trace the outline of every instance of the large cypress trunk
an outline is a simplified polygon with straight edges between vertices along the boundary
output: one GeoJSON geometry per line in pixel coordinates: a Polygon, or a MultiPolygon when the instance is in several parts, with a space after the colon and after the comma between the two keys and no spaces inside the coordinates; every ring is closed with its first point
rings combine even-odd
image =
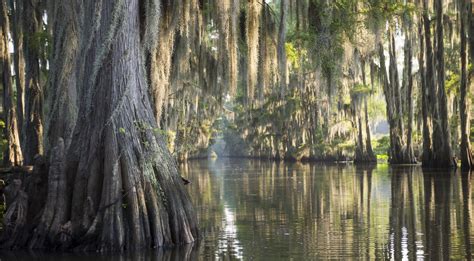
{"type": "Polygon", "coordinates": [[[21,165],[23,160],[20,144],[18,125],[15,106],[13,96],[14,94],[12,84],[12,78],[10,66],[11,61],[8,46],[9,20],[8,13],[8,9],[6,1],[2,1],[0,5],[0,66],[2,75],[3,99],[3,107],[5,126],[5,137],[7,140],[7,148],[4,154],[4,163],[8,166],[15,165],[13,166],[21,165]]]}
{"type": "Polygon", "coordinates": [[[45,149],[47,153],[60,137],[64,140],[66,150],[70,145],[78,112],[77,104],[78,100],[77,86],[78,74],[77,69],[79,41],[79,33],[78,29],[79,23],[78,18],[74,13],[76,7],[71,3],[65,4],[60,0],[50,0],[55,7],[49,11],[49,22],[52,30],[54,39],[53,46],[52,59],[50,63],[51,73],[49,77],[49,95],[48,99],[49,109],[45,127],[45,149]]]}
{"type": "MultiPolygon", "coordinates": [[[[422,75],[422,87],[423,119],[424,123],[423,132],[424,139],[423,150],[423,157],[422,162],[424,167],[448,168],[454,167],[456,163],[453,159],[447,107],[447,100],[445,88],[445,75],[443,30],[443,2],[438,0],[434,1],[436,16],[436,27],[434,41],[434,49],[431,39],[431,23],[429,13],[428,0],[423,0],[423,20],[425,49],[420,51],[426,51],[425,69],[422,75]],[[429,139],[425,136],[430,135],[429,139]]],[[[420,57],[420,62],[424,57],[420,57]]]]}
{"type": "Polygon", "coordinates": [[[424,129],[423,133],[424,137],[424,152],[422,164],[424,167],[428,167],[432,165],[434,160],[433,149],[433,145],[434,141],[432,140],[433,132],[433,128],[431,120],[435,115],[436,94],[435,87],[434,65],[433,48],[431,36],[431,23],[429,15],[428,0],[423,0],[423,26],[424,30],[425,50],[425,71],[424,78],[425,90],[423,93],[423,97],[425,101],[426,107],[426,115],[429,120],[424,124],[424,129]],[[425,132],[425,128],[428,128],[429,132],[425,132]],[[425,138],[429,133],[429,140],[425,138]],[[425,148],[430,150],[425,152],[425,148]]]}
{"type": "MultiPolygon", "coordinates": [[[[398,73],[396,65],[395,45],[393,35],[389,33],[389,53],[390,57],[388,75],[388,81],[386,81],[385,93],[387,106],[389,109],[387,114],[390,130],[390,151],[389,155],[390,159],[390,163],[398,164],[403,163],[402,160],[403,136],[401,135],[403,127],[400,124],[401,113],[400,108],[401,108],[399,98],[398,96],[399,90],[398,73]]],[[[381,60],[381,64],[386,62],[381,60]]]]}
{"type": "Polygon", "coordinates": [[[433,88],[437,97],[434,102],[435,107],[435,116],[432,118],[433,122],[433,160],[430,164],[434,167],[453,167],[455,164],[451,147],[451,137],[448,120],[447,101],[445,86],[445,73],[444,50],[444,41],[443,37],[444,33],[443,22],[443,1],[439,0],[435,0],[436,22],[436,49],[435,56],[437,79],[437,85],[433,88]]]}
{"type": "Polygon", "coordinates": [[[25,58],[25,115],[23,151],[24,152],[25,164],[30,165],[32,164],[35,156],[43,153],[42,135],[43,137],[43,90],[40,82],[39,49],[35,38],[41,29],[41,14],[38,0],[25,0],[23,4],[24,10],[23,15],[25,58]]]}
{"type": "Polygon", "coordinates": [[[418,61],[419,65],[420,81],[421,109],[422,113],[422,124],[423,122],[422,133],[423,142],[422,149],[422,162],[424,166],[431,158],[431,142],[429,114],[429,104],[428,106],[429,99],[429,95],[426,82],[426,73],[424,64],[425,62],[425,50],[424,29],[424,23],[425,19],[428,19],[426,13],[419,19],[418,26],[419,52],[418,61]]]}
{"type": "MultiPolygon", "coordinates": [[[[419,45],[420,51],[418,58],[418,63],[420,67],[420,78],[421,110],[422,117],[423,123],[423,152],[421,161],[424,167],[429,163],[432,157],[431,154],[431,131],[429,117],[430,113],[429,98],[428,85],[427,87],[428,76],[431,64],[431,63],[425,66],[425,62],[429,57],[427,56],[425,60],[425,45],[429,43],[429,39],[425,39],[425,32],[429,26],[429,20],[426,6],[424,7],[423,14],[418,22],[418,31],[419,45]]],[[[424,3],[426,1],[420,0],[424,3]]]]}
{"type": "MultiPolygon", "coordinates": [[[[134,249],[193,242],[197,236],[197,227],[195,215],[174,161],[167,150],[162,137],[157,132],[157,126],[148,96],[144,60],[145,47],[140,41],[140,32],[148,25],[140,20],[139,0],[100,1],[86,0],[72,4],[80,18],[79,45],[77,64],[82,80],[77,82],[79,93],[79,114],[71,144],[66,151],[63,138],[59,137],[52,151],[47,177],[40,170],[38,162],[32,177],[43,182],[26,182],[26,186],[17,190],[16,196],[8,208],[6,217],[7,227],[3,238],[4,246],[11,247],[46,248],[59,248],[101,251],[134,249]],[[47,188],[46,198],[40,201],[31,194],[40,185],[47,188]]],[[[60,60],[65,57],[55,57],[60,60]]]]}

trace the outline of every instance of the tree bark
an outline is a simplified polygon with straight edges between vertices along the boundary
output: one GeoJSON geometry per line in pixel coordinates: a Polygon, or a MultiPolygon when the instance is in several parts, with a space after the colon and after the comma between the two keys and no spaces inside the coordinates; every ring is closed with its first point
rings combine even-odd
{"type": "Polygon", "coordinates": [[[418,59],[420,79],[420,85],[421,107],[422,121],[423,125],[422,130],[422,137],[423,141],[422,148],[422,163],[425,164],[430,161],[431,155],[431,139],[429,123],[428,115],[429,111],[428,102],[428,95],[426,83],[425,58],[425,44],[423,30],[423,22],[424,16],[420,16],[418,23],[418,32],[419,50],[418,59]]]}
{"type": "Polygon", "coordinates": [[[413,128],[413,98],[412,100],[413,94],[413,85],[412,66],[413,62],[412,51],[411,27],[410,25],[407,31],[406,29],[405,36],[405,74],[406,72],[405,79],[406,80],[404,83],[406,90],[406,96],[404,100],[407,104],[408,110],[407,134],[406,153],[407,161],[409,162],[416,163],[415,155],[414,155],[412,138],[413,128]]]}
{"type": "Polygon", "coordinates": [[[389,120],[391,132],[390,130],[391,141],[392,140],[390,148],[390,163],[397,164],[404,163],[403,148],[404,147],[403,132],[404,131],[402,118],[403,116],[402,106],[400,94],[400,87],[398,74],[398,70],[396,62],[396,53],[394,35],[390,33],[389,50],[390,59],[389,64],[389,75],[390,79],[389,86],[389,91],[390,97],[386,102],[391,103],[392,111],[392,116],[389,120]]]}
{"type": "Polygon", "coordinates": [[[24,131],[25,135],[23,146],[25,164],[29,165],[33,164],[34,158],[37,154],[42,154],[43,150],[42,138],[43,136],[43,90],[40,81],[39,52],[38,44],[34,42],[38,40],[36,39],[37,33],[41,31],[41,21],[42,17],[39,8],[39,0],[26,0],[24,3],[24,13],[23,20],[24,32],[25,68],[25,87],[26,91],[25,96],[25,120],[24,131]]]}
{"type": "Polygon", "coordinates": [[[396,61],[396,57],[395,40],[393,34],[389,31],[389,53],[390,57],[388,75],[387,74],[385,63],[385,57],[382,43],[379,43],[379,52],[382,84],[387,105],[387,114],[390,130],[390,149],[389,162],[392,164],[410,164],[415,163],[414,159],[408,155],[404,139],[403,112],[403,105],[402,101],[396,61]]]}
{"type": "MultiPolygon", "coordinates": [[[[36,213],[39,218],[30,217],[14,230],[7,230],[3,238],[9,247],[48,248],[59,248],[96,251],[110,251],[138,249],[193,242],[197,237],[197,222],[191,203],[175,164],[168,151],[161,135],[156,132],[157,126],[149,99],[144,64],[145,45],[140,40],[145,42],[151,39],[141,39],[140,34],[149,24],[140,23],[139,0],[100,1],[86,0],[73,3],[81,25],[77,64],[82,80],[77,82],[80,95],[79,112],[71,144],[67,152],[63,139],[59,138],[51,152],[47,182],[47,191],[43,209],[36,213]]],[[[26,207],[37,206],[42,204],[30,204],[34,198],[25,187],[19,195],[27,194],[28,204],[24,204],[25,197],[18,197],[18,208],[9,209],[10,217],[18,216],[14,212],[23,213],[26,207]]],[[[6,224],[16,221],[8,218],[6,224]]],[[[60,60],[66,57],[55,57],[60,60]]]]}
{"type": "Polygon", "coordinates": [[[435,117],[433,117],[433,154],[434,158],[432,162],[433,167],[437,167],[448,168],[455,167],[455,163],[451,147],[451,137],[449,125],[447,106],[447,100],[445,88],[445,73],[444,50],[444,41],[443,37],[444,33],[443,22],[443,0],[435,0],[435,8],[437,20],[436,21],[436,51],[435,56],[437,79],[437,85],[434,86],[437,97],[436,101],[434,103],[437,107],[435,111],[435,117]]]}
{"type": "Polygon", "coordinates": [[[371,134],[369,122],[368,108],[367,101],[367,96],[364,100],[364,108],[365,120],[366,140],[366,148],[368,156],[370,162],[376,162],[377,160],[372,148],[371,141],[371,134]]]}
{"type": "Polygon", "coordinates": [[[67,151],[71,142],[78,111],[77,105],[78,101],[77,84],[77,68],[76,66],[78,58],[79,40],[78,36],[79,32],[79,25],[78,16],[75,12],[75,8],[74,3],[65,4],[60,0],[49,0],[53,1],[54,9],[50,11],[49,21],[53,34],[53,38],[52,59],[50,63],[51,73],[49,79],[49,92],[48,103],[50,107],[46,121],[45,130],[46,136],[44,139],[46,153],[55,145],[59,138],[63,138],[65,145],[65,150],[67,151]]]}
{"type": "Polygon", "coordinates": [[[16,97],[16,105],[17,119],[20,137],[20,141],[24,141],[22,137],[24,132],[23,129],[24,122],[25,96],[24,98],[25,90],[25,64],[23,46],[23,9],[24,1],[20,0],[11,0],[13,13],[13,22],[12,31],[14,50],[14,65],[15,73],[16,97]]]}
{"type": "Polygon", "coordinates": [[[428,2],[427,0],[423,0],[423,16],[424,46],[420,49],[425,51],[425,58],[424,65],[425,67],[422,85],[423,93],[422,99],[423,103],[423,116],[424,120],[423,129],[423,152],[422,165],[425,167],[429,167],[433,164],[434,158],[432,144],[433,131],[432,120],[435,116],[434,112],[436,96],[435,88],[434,67],[433,48],[431,40],[431,22],[429,17],[428,2]]]}
{"type": "MultiPolygon", "coordinates": [[[[377,159],[373,151],[372,145],[371,142],[371,134],[369,122],[368,105],[368,97],[366,97],[368,96],[364,97],[364,111],[365,121],[366,143],[366,150],[368,162],[375,162],[378,160],[377,159]]],[[[364,86],[367,86],[366,73],[366,65],[365,58],[361,60],[361,69],[362,79],[364,86]]],[[[373,89],[373,81],[371,81],[371,86],[373,89]]]]}
{"type": "Polygon", "coordinates": [[[2,1],[0,5],[0,63],[2,76],[3,94],[3,108],[5,124],[5,137],[7,141],[7,147],[4,156],[4,163],[8,166],[18,166],[22,164],[23,160],[20,144],[18,124],[16,116],[16,110],[14,102],[14,95],[12,83],[12,78],[10,66],[11,64],[10,54],[8,48],[9,40],[8,36],[9,32],[9,24],[8,7],[6,1],[2,1]]]}
{"type": "MultiPolygon", "coordinates": [[[[356,163],[365,163],[366,161],[366,155],[363,138],[363,134],[362,119],[360,115],[362,113],[359,111],[356,113],[359,115],[354,117],[356,121],[358,135],[357,136],[357,144],[354,161],[356,163]]],[[[360,107],[362,106],[357,106],[360,107]]]]}
{"type": "Polygon", "coordinates": [[[467,96],[469,92],[468,76],[467,67],[468,62],[467,49],[466,24],[468,20],[468,16],[471,11],[470,8],[471,4],[461,0],[460,13],[460,44],[461,72],[460,99],[460,107],[461,131],[461,144],[460,148],[461,164],[462,169],[465,170],[471,169],[473,166],[472,152],[471,151],[469,138],[470,134],[469,105],[467,96]]]}

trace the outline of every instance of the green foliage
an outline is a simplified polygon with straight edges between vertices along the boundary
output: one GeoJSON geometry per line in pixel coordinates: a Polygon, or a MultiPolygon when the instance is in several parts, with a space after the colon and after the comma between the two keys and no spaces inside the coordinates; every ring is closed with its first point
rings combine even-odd
{"type": "Polygon", "coordinates": [[[306,43],[308,43],[312,41],[314,41],[315,36],[314,32],[305,30],[291,30],[291,28],[288,32],[287,39],[287,41],[294,43],[296,46],[300,46],[306,43]]]}
{"type": "Polygon", "coordinates": [[[470,141],[473,142],[474,142],[474,121],[472,118],[470,121],[470,127],[469,125],[470,131],[470,141]]]}
{"type": "Polygon", "coordinates": [[[176,136],[176,132],[171,130],[160,130],[160,132],[164,137],[165,135],[167,145],[170,150],[170,151],[174,151],[174,143],[176,136]]]}
{"type": "Polygon", "coordinates": [[[344,105],[349,106],[351,103],[351,96],[349,95],[344,95],[341,97],[341,101],[344,105]]]}
{"type": "Polygon", "coordinates": [[[386,154],[377,154],[376,157],[377,157],[377,161],[380,162],[388,162],[389,158],[390,157],[386,154]]]}
{"type": "Polygon", "coordinates": [[[389,136],[384,136],[378,139],[373,139],[372,142],[372,146],[375,154],[379,157],[379,155],[387,155],[390,147],[390,141],[389,136]]]}
{"type": "Polygon", "coordinates": [[[446,74],[446,81],[445,88],[447,93],[449,94],[453,94],[455,95],[459,93],[460,79],[460,75],[451,71],[448,71],[446,74]]]}
{"type": "Polygon", "coordinates": [[[142,132],[146,132],[144,131],[148,130],[153,128],[147,123],[143,121],[136,121],[135,120],[134,125],[138,131],[142,132]]]}
{"type": "Polygon", "coordinates": [[[351,90],[351,95],[363,95],[371,93],[372,89],[369,85],[360,84],[356,84],[351,90]]]}
{"type": "Polygon", "coordinates": [[[44,59],[48,59],[51,53],[52,49],[52,37],[48,32],[47,30],[43,30],[37,32],[30,36],[29,35],[29,40],[30,48],[35,51],[44,59]]]}
{"type": "Polygon", "coordinates": [[[201,132],[207,136],[211,136],[211,135],[214,130],[213,127],[212,129],[213,123],[208,119],[204,119],[200,124],[200,126],[201,132]]]}
{"type": "Polygon", "coordinates": [[[343,151],[354,152],[355,148],[355,146],[353,142],[349,141],[345,141],[338,143],[337,146],[338,149],[343,151]]]}
{"type": "Polygon", "coordinates": [[[356,31],[355,29],[359,26],[359,22],[357,18],[358,13],[354,11],[357,5],[357,1],[351,0],[335,0],[332,4],[333,11],[332,18],[333,20],[330,28],[339,35],[345,35],[348,39],[352,40],[356,31]]]}
{"type": "MultiPolygon", "coordinates": [[[[364,99],[367,98],[368,112],[370,120],[378,120],[386,117],[386,106],[380,86],[377,46],[379,39],[386,47],[386,26],[388,22],[393,32],[405,34],[404,27],[413,22],[414,13],[418,12],[416,4],[389,0],[368,0],[364,1],[346,0],[321,1],[310,0],[298,8],[307,8],[308,14],[303,13],[288,15],[286,23],[288,29],[285,48],[288,65],[288,89],[282,90],[273,83],[280,80],[276,55],[278,39],[279,0],[261,3],[271,7],[269,12],[272,28],[262,28],[260,24],[260,32],[265,34],[260,42],[260,66],[270,70],[259,71],[259,79],[272,79],[259,84],[263,89],[257,90],[263,97],[249,102],[247,96],[246,78],[248,59],[246,18],[247,2],[240,3],[243,12],[239,18],[239,76],[236,94],[231,101],[226,101],[226,107],[233,111],[228,120],[222,112],[217,117],[213,115],[203,115],[202,110],[209,111],[216,106],[205,100],[199,100],[199,111],[186,112],[185,106],[176,109],[183,119],[179,121],[174,144],[191,149],[200,134],[209,137],[211,143],[217,136],[224,137],[227,142],[241,151],[245,150],[262,152],[280,150],[295,152],[308,148],[312,153],[322,155],[333,153],[352,153],[354,149],[354,135],[357,124],[353,121],[354,113],[363,113],[364,99]],[[365,72],[370,68],[370,85],[361,84],[358,80],[362,71],[358,68],[364,60],[365,72]]],[[[205,2],[202,7],[205,19],[203,26],[211,46],[216,46],[221,37],[212,37],[219,33],[216,26],[215,10],[211,2],[205,2]]],[[[382,161],[388,153],[389,141],[388,136],[373,141],[376,153],[382,161]]],[[[455,90],[458,74],[447,75],[447,89],[455,90]]],[[[414,95],[418,95],[418,85],[414,84],[414,95]]],[[[414,68],[414,82],[419,80],[414,68]]],[[[418,51],[415,47],[413,55],[415,60],[418,51]]],[[[397,53],[402,57],[404,53],[397,49],[397,53]]],[[[416,31],[412,42],[416,44],[416,31]]],[[[216,96],[223,95],[219,93],[208,93],[216,96]]],[[[419,111],[417,106],[415,114],[419,111]]]]}
{"type": "Polygon", "coordinates": [[[287,58],[288,63],[290,63],[294,69],[299,69],[301,65],[300,62],[301,57],[306,55],[306,51],[303,49],[297,49],[293,43],[289,42],[287,42],[286,44],[285,42],[285,47],[287,58]]]}
{"type": "Polygon", "coordinates": [[[365,8],[362,9],[362,13],[365,14],[366,19],[365,22],[365,26],[374,33],[384,28],[385,22],[393,22],[395,17],[399,17],[406,21],[411,19],[413,13],[418,12],[417,6],[412,3],[406,3],[397,1],[385,0],[368,0],[364,2],[366,3],[365,8]]]}
{"type": "Polygon", "coordinates": [[[369,118],[374,119],[381,117],[381,118],[385,118],[386,112],[386,106],[385,102],[381,99],[380,99],[374,98],[376,99],[369,99],[368,104],[368,110],[369,118]]]}

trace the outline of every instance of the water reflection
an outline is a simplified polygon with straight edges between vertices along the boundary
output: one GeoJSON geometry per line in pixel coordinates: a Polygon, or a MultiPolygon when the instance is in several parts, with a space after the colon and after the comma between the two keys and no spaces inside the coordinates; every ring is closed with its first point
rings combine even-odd
{"type": "MultiPolygon", "coordinates": [[[[192,182],[187,187],[196,207],[203,237],[197,244],[127,255],[106,256],[90,255],[85,257],[90,260],[258,260],[267,259],[271,260],[360,259],[471,259],[473,246],[471,174],[456,172],[437,172],[423,171],[418,167],[391,168],[385,165],[358,167],[352,165],[288,164],[257,161],[220,159],[216,161],[192,161],[181,166],[182,174],[192,182]]],[[[85,256],[44,254],[40,255],[0,253],[1,260],[82,260],[85,256]]]]}
{"type": "Polygon", "coordinates": [[[183,166],[184,172],[193,183],[188,187],[197,206],[202,229],[205,234],[199,254],[200,258],[247,259],[324,259],[328,258],[347,259],[471,259],[471,253],[473,237],[471,211],[472,206],[471,175],[457,172],[422,172],[419,167],[390,168],[385,165],[361,167],[350,165],[307,165],[235,160],[210,162],[191,162],[183,166]]]}
{"type": "Polygon", "coordinates": [[[151,251],[138,252],[122,254],[116,253],[118,254],[84,253],[58,253],[30,251],[18,252],[0,252],[0,260],[8,260],[27,261],[31,260],[42,261],[58,260],[77,261],[81,261],[85,260],[92,261],[107,261],[111,260],[118,261],[136,261],[147,260],[154,261],[189,260],[199,260],[197,249],[201,248],[198,244],[181,246],[170,249],[166,249],[162,248],[151,251]]]}

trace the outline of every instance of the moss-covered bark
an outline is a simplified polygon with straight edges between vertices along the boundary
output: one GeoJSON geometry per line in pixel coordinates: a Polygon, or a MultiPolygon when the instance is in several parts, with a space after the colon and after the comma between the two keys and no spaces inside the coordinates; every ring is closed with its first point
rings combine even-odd
{"type": "Polygon", "coordinates": [[[72,249],[96,251],[125,250],[154,247],[192,242],[198,237],[196,218],[188,195],[184,188],[175,163],[168,151],[161,135],[156,132],[157,126],[149,99],[144,64],[144,41],[153,39],[140,39],[140,34],[147,25],[139,23],[139,0],[122,1],[86,1],[76,2],[75,11],[83,17],[79,37],[80,41],[78,66],[85,77],[77,86],[80,91],[79,115],[70,148],[66,150],[63,138],[59,137],[51,151],[49,170],[35,166],[36,173],[29,178],[25,186],[18,186],[7,212],[6,222],[7,226],[1,241],[4,247],[51,248],[72,249]],[[46,188],[43,199],[35,198],[34,192],[46,188]],[[85,19],[96,16],[95,20],[85,19]],[[31,182],[34,178],[41,182],[31,182]]]}
{"type": "Polygon", "coordinates": [[[9,45],[9,38],[10,28],[7,3],[3,0],[0,4],[0,54],[1,82],[3,89],[3,110],[5,126],[4,129],[4,134],[7,141],[7,146],[3,161],[8,166],[17,166],[23,164],[23,157],[20,145],[19,126],[16,114],[16,106],[14,102],[14,95],[10,65],[11,61],[8,45],[9,45]]]}
{"type": "Polygon", "coordinates": [[[43,115],[43,107],[44,91],[40,81],[39,49],[38,44],[38,34],[42,29],[42,13],[39,1],[35,0],[28,0],[23,2],[23,32],[25,64],[25,97],[24,134],[23,151],[25,160],[25,164],[32,165],[34,161],[35,156],[43,153],[43,124],[44,120],[43,115]]]}

